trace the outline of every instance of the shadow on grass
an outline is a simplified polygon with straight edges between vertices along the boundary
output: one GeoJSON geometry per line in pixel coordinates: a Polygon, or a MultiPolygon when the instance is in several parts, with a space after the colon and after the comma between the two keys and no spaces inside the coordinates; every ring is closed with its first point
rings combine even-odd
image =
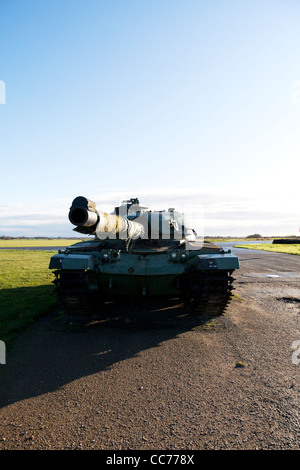
{"type": "Polygon", "coordinates": [[[0,313],[0,339],[8,343],[21,331],[33,323],[37,318],[46,313],[56,304],[56,299],[52,285],[41,285],[43,286],[31,287],[25,287],[10,289],[4,289],[0,290],[0,304],[1,308],[0,313]]]}
{"type": "Polygon", "coordinates": [[[156,347],[195,327],[203,325],[211,318],[185,316],[180,308],[171,304],[158,308],[152,304],[141,312],[137,309],[128,308],[123,304],[108,305],[108,310],[101,318],[93,319],[85,324],[79,324],[66,318],[61,312],[59,306],[54,306],[55,299],[52,286],[44,286],[9,290],[11,292],[2,292],[2,297],[7,304],[5,317],[13,312],[14,318],[6,334],[14,333],[33,323],[13,340],[6,357],[6,365],[0,366],[0,407],[32,397],[54,391],[73,381],[108,369],[114,364],[136,356],[143,351],[156,347]],[[49,313],[45,316],[45,308],[49,313]]]}

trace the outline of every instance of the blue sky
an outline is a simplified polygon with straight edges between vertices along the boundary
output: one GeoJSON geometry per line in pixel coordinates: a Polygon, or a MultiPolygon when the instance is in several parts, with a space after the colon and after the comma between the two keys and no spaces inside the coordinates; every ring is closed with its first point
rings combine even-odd
{"type": "Polygon", "coordinates": [[[205,235],[248,235],[255,232],[265,235],[299,234],[300,221],[298,188],[300,147],[300,3],[292,0],[255,1],[147,0],[142,1],[122,0],[0,0],[0,79],[5,85],[5,103],[0,104],[0,146],[1,168],[0,203],[0,235],[25,236],[74,236],[67,214],[73,198],[80,194],[94,200],[100,208],[109,211],[124,199],[138,196],[143,204],[155,209],[174,207],[190,212],[205,235]]]}

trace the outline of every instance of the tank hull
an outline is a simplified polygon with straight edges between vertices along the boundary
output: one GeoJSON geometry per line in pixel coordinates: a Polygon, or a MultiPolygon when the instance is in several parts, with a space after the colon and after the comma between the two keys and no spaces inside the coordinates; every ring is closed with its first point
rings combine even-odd
{"type": "MultiPolygon", "coordinates": [[[[220,247],[209,244],[199,244],[198,249],[191,250],[182,248],[176,249],[168,247],[159,252],[155,249],[142,249],[129,252],[116,249],[101,249],[101,243],[85,242],[71,246],[64,252],[60,252],[52,257],[50,263],[50,269],[55,269],[56,284],[60,297],[67,307],[68,312],[74,315],[74,305],[79,306],[79,314],[85,314],[87,310],[87,305],[93,306],[93,314],[99,312],[103,306],[103,300],[134,298],[141,299],[159,297],[175,297],[184,302],[195,303],[203,313],[205,301],[214,300],[216,307],[225,308],[231,297],[233,279],[232,274],[239,266],[237,257],[228,252],[224,252],[220,247]],[[80,312],[80,303],[85,306],[80,312]]],[[[216,309],[216,314],[220,314],[220,308],[216,309]]]]}

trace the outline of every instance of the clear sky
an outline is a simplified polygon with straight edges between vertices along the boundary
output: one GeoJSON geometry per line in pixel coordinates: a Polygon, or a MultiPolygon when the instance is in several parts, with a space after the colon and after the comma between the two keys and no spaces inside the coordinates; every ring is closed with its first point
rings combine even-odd
{"type": "Polygon", "coordinates": [[[67,212],[74,197],[82,195],[94,200],[100,209],[110,211],[124,199],[138,196],[141,203],[155,209],[179,208],[190,213],[206,235],[298,235],[300,225],[299,195],[300,139],[300,2],[296,0],[141,0],[0,0],[0,156],[1,160],[0,211],[0,235],[25,236],[74,236],[67,212]]]}

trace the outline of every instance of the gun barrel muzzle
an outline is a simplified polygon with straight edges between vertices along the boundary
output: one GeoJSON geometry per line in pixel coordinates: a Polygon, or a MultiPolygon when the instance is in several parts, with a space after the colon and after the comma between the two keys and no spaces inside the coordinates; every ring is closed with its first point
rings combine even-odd
{"type": "Polygon", "coordinates": [[[96,224],[98,220],[98,215],[96,211],[96,204],[92,201],[84,197],[80,196],[73,200],[73,202],[69,212],[69,219],[72,224],[79,227],[90,227],[96,224]]]}

